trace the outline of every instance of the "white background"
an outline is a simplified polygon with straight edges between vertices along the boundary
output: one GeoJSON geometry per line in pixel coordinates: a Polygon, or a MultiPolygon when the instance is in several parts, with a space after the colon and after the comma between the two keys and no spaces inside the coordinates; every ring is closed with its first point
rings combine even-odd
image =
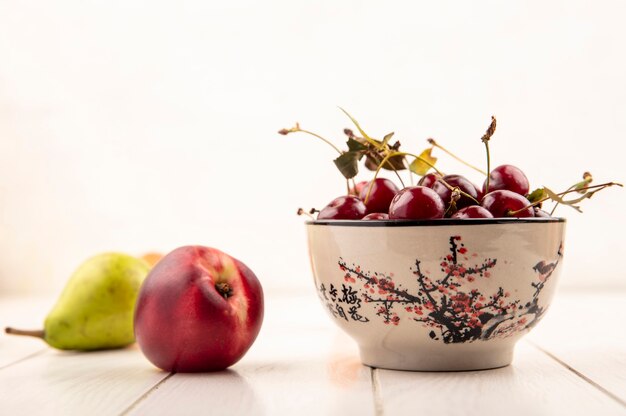
{"type": "MultiPolygon", "coordinates": [[[[379,137],[394,130],[406,150],[421,151],[430,136],[477,164],[485,163],[481,137],[494,113],[499,127],[492,141],[493,164],[510,163],[523,168],[533,185],[564,190],[589,169],[598,181],[626,180],[624,161],[626,121],[626,3],[621,1],[433,2],[319,1],[313,2],[269,1],[0,1],[0,293],[58,292],[74,268],[84,259],[100,251],[120,250],[138,255],[151,250],[166,252],[185,243],[215,246],[239,258],[253,268],[267,289],[310,287],[311,283],[303,220],[295,215],[296,207],[321,207],[344,191],[345,184],[332,163],[333,149],[306,136],[278,136],[275,131],[298,122],[341,145],[345,139],[340,130],[349,125],[338,104],[354,114],[370,134],[379,137]]],[[[626,276],[623,270],[626,191],[614,187],[584,202],[582,215],[564,206],[558,213],[568,218],[567,258],[561,288],[626,289],[626,276]]],[[[463,173],[478,183],[482,179],[439,152],[441,169],[463,173]]]]}

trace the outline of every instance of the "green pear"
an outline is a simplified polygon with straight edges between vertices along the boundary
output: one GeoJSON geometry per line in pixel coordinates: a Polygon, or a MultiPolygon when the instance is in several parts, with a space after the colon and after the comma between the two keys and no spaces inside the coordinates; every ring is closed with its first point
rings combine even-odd
{"type": "Polygon", "coordinates": [[[94,350],[124,347],[134,342],[133,323],[133,313],[140,286],[150,269],[149,265],[142,260],[125,254],[115,253],[104,253],[88,259],[72,275],[57,302],[45,320],[44,330],[28,331],[6,328],[5,333],[36,336],[41,338],[52,347],[64,350],[94,350]]]}

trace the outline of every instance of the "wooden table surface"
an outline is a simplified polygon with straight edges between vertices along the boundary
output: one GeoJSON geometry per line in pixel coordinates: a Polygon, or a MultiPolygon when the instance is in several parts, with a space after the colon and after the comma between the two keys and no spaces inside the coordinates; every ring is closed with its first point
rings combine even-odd
{"type": "MultiPolygon", "coordinates": [[[[517,345],[513,365],[501,369],[453,373],[408,372],[373,369],[360,364],[355,344],[335,328],[312,292],[308,293],[266,293],[266,315],[261,334],[247,355],[229,371],[201,374],[171,374],[157,370],[142,355],[136,346],[120,350],[85,353],[61,352],[48,347],[39,340],[0,335],[0,415],[194,415],[468,415],[626,415],[626,293],[559,293],[544,320],[517,345]]],[[[52,303],[52,299],[2,298],[0,302],[0,324],[30,327],[40,325],[52,303]]]]}

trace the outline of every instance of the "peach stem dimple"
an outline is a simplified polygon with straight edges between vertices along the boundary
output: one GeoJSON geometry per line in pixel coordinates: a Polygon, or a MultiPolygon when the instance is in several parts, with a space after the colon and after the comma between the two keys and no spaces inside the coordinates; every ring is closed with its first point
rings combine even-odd
{"type": "Polygon", "coordinates": [[[220,282],[215,285],[216,290],[226,299],[227,299],[232,296],[232,289],[228,283],[224,282],[220,282]]]}

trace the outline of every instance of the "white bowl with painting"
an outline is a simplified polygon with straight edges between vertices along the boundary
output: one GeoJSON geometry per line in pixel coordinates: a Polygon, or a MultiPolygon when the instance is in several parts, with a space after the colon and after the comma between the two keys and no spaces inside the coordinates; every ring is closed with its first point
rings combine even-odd
{"type": "Polygon", "coordinates": [[[549,307],[562,266],[565,220],[561,218],[506,218],[502,219],[447,219],[416,221],[370,221],[320,220],[307,223],[309,248],[316,289],[323,306],[336,324],[357,342],[363,363],[371,367],[404,370],[431,371],[453,371],[487,369],[505,366],[512,362],[515,343],[539,322],[549,307]]]}

